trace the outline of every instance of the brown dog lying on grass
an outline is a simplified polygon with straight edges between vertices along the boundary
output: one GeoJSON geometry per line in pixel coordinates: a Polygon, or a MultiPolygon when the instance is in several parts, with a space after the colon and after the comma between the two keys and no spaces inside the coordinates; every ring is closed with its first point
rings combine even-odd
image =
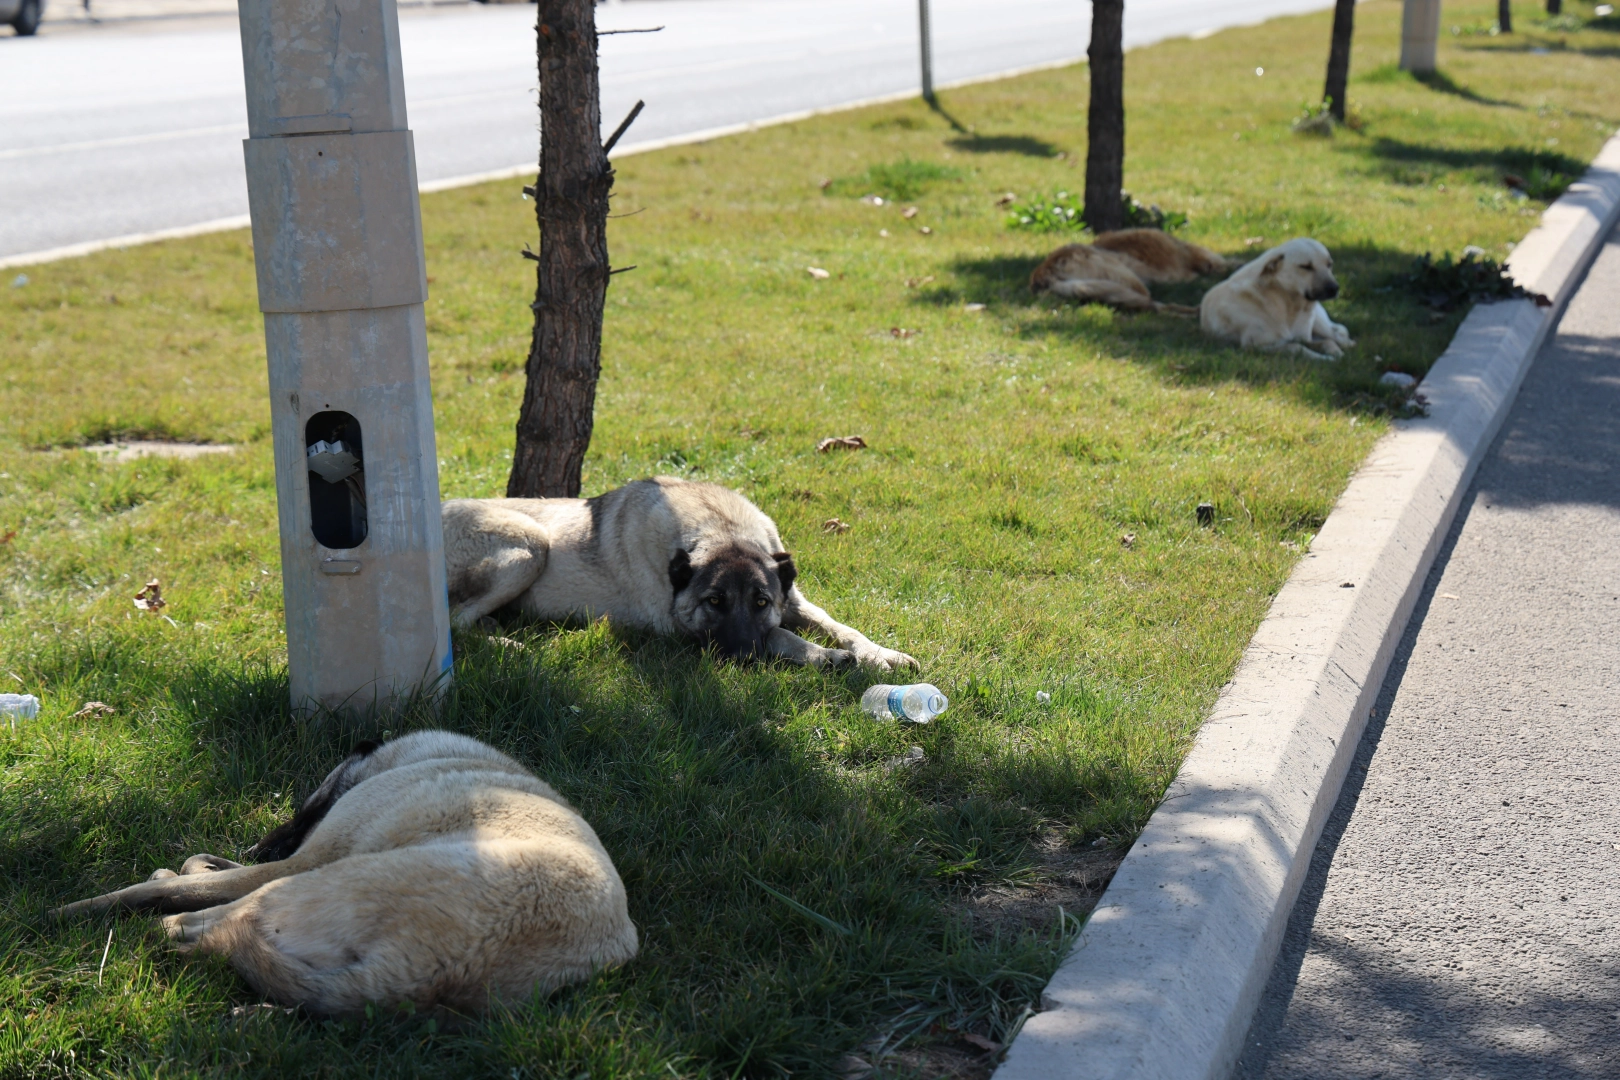
{"type": "Polygon", "coordinates": [[[422,731],[382,744],[362,744],[330,774],[294,817],[248,850],[263,862],[247,867],[207,853],[189,858],[179,873],[160,869],[146,882],[57,909],[57,916],[88,914],[115,908],[171,912],[162,925],[183,951],[225,955],[248,983],[268,997],[323,1015],[353,1014],[372,1002],[476,1013],[494,1000],[515,1003],[633,959],[639,946],[619,874],[591,827],[549,786],[509,757],[471,738],[442,731],[422,731]]]}
{"type": "Polygon", "coordinates": [[[1083,302],[1099,302],[1134,312],[1147,310],[1188,316],[1197,314],[1197,309],[1153,300],[1148,285],[1154,283],[1182,283],[1230,268],[1227,260],[1213,251],[1177,238],[1157,229],[1124,229],[1099,235],[1092,244],[1070,244],[1053,252],[1032,274],[1031,289],[1035,293],[1050,292],[1054,295],[1083,302]]]}

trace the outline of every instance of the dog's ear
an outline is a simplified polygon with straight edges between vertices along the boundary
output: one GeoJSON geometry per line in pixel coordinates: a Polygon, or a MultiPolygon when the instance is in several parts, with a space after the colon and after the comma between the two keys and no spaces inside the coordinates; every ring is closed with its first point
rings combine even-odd
{"type": "Polygon", "coordinates": [[[690,559],[689,553],[684,549],[680,549],[671,559],[668,566],[668,573],[675,594],[682,592],[691,582],[695,574],[690,559]]]}
{"type": "Polygon", "coordinates": [[[1264,275],[1272,275],[1278,272],[1281,268],[1286,259],[1285,253],[1279,253],[1268,260],[1260,272],[1264,275]]]}
{"type": "Polygon", "coordinates": [[[778,574],[784,596],[790,590],[797,575],[797,570],[790,553],[784,552],[772,553],[772,558],[776,561],[778,574]]]}

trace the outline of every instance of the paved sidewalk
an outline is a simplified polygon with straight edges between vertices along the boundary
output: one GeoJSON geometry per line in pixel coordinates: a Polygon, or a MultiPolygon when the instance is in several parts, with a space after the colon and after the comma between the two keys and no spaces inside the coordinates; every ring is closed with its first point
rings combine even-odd
{"type": "Polygon", "coordinates": [[[1482,466],[1397,653],[1341,799],[1324,831],[1236,1076],[1243,1080],[1620,1078],[1620,233],[1606,245],[1532,369],[1499,438],[1482,466]]]}

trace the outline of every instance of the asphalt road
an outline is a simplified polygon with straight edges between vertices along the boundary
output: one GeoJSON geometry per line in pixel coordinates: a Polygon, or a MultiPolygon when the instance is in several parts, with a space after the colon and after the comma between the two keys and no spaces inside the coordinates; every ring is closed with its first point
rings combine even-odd
{"type": "MultiPolygon", "coordinates": [[[[48,24],[36,38],[0,37],[0,258],[244,215],[248,210],[240,144],[246,133],[239,39],[234,17],[217,16],[183,23],[137,22],[71,27],[48,24]]],[[[611,130],[638,97],[649,103],[626,141],[626,146],[904,91],[918,86],[916,4],[911,0],[651,0],[598,7],[603,29],[666,25],[661,33],[605,37],[601,49],[604,124],[611,130]]],[[[515,167],[538,156],[532,5],[475,5],[402,10],[401,31],[410,115],[423,183],[515,167]]],[[[1089,5],[1075,0],[932,0],[937,82],[944,83],[1084,55],[1089,33],[1089,5]]],[[[1129,46],[1331,6],[1330,0],[1135,0],[1127,7],[1126,35],[1129,46]]]]}
{"type": "Polygon", "coordinates": [[[1375,1078],[1522,1080],[1620,1077],[1620,775],[1620,306],[1620,237],[1613,236],[1533,367],[1496,445],[1483,464],[1396,657],[1347,785],[1315,856],[1237,1075],[1244,1080],[1375,1078]]]}

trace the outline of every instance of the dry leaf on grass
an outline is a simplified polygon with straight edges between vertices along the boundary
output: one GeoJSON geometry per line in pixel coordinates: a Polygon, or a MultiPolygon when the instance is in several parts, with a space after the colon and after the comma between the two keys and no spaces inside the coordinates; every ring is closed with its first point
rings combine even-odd
{"type": "Polygon", "coordinates": [[[1246,238],[1243,242],[1245,247],[1248,248],[1262,245],[1265,241],[1265,237],[1252,237],[1246,238]]]}
{"type": "Polygon", "coordinates": [[[85,704],[80,710],[73,714],[70,718],[75,719],[114,715],[117,709],[103,702],[97,701],[92,701],[85,704]]]}
{"type": "Polygon", "coordinates": [[[134,607],[157,615],[167,604],[161,594],[161,585],[159,579],[150,579],[145,586],[133,599],[134,607]]]}
{"type": "Polygon", "coordinates": [[[1000,206],[1008,205],[1016,201],[1017,195],[1011,192],[1007,192],[997,199],[995,205],[1000,206]]]}
{"type": "Polygon", "coordinates": [[[972,302],[964,305],[964,311],[971,313],[983,311],[987,309],[987,305],[979,302],[972,302]]]}
{"type": "Polygon", "coordinates": [[[920,333],[920,330],[897,327],[891,327],[889,331],[890,336],[899,339],[904,339],[913,337],[920,333]]]}
{"type": "Polygon", "coordinates": [[[823,522],[822,528],[824,532],[840,534],[849,530],[852,526],[835,517],[830,518],[823,522]]]}
{"type": "Polygon", "coordinates": [[[907,288],[917,288],[935,280],[934,275],[928,275],[920,277],[909,278],[904,281],[907,288]]]}
{"type": "Polygon", "coordinates": [[[932,235],[933,231],[931,227],[927,226],[921,226],[918,231],[923,235],[932,235]]]}
{"type": "Polygon", "coordinates": [[[1121,535],[1120,540],[1121,545],[1128,549],[1133,547],[1137,537],[1135,533],[1126,533],[1121,535]]]}
{"type": "Polygon", "coordinates": [[[880,229],[878,234],[880,238],[888,238],[890,234],[887,229],[880,229]]]}
{"type": "Polygon", "coordinates": [[[812,266],[805,268],[813,279],[820,280],[824,280],[831,277],[830,272],[822,268],[812,266]]]}
{"type": "Polygon", "coordinates": [[[867,448],[867,444],[861,436],[854,435],[839,437],[828,437],[818,442],[815,450],[819,453],[825,453],[834,448],[841,449],[857,450],[867,448]]]}
{"type": "Polygon", "coordinates": [[[917,215],[919,211],[917,207],[911,206],[904,210],[902,214],[902,217],[909,220],[917,215]]]}
{"type": "Polygon", "coordinates": [[[999,1052],[1003,1048],[1002,1044],[972,1032],[961,1032],[958,1036],[961,1041],[987,1053],[999,1052]]]}
{"type": "Polygon", "coordinates": [[[6,544],[13,540],[17,534],[16,530],[9,530],[2,536],[0,536],[0,544],[6,544]]]}

